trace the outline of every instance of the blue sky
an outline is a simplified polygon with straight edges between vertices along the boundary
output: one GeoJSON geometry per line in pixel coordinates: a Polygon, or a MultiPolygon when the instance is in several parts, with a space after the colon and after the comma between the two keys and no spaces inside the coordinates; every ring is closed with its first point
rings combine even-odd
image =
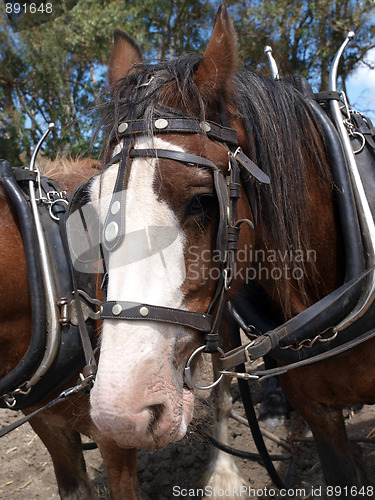
{"type": "MultiPolygon", "coordinates": [[[[347,80],[347,90],[349,102],[353,108],[365,114],[372,120],[375,126],[375,69],[371,69],[366,65],[362,63],[359,63],[357,69],[347,80]]],[[[366,61],[375,67],[375,48],[366,56],[366,61]]]]}

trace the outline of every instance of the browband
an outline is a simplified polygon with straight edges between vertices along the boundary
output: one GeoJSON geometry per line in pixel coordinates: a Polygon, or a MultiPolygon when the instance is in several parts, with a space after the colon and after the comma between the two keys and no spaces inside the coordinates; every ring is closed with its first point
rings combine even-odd
{"type": "Polygon", "coordinates": [[[200,134],[205,133],[209,138],[233,145],[238,145],[237,134],[235,130],[220,125],[210,121],[199,121],[193,118],[178,118],[169,117],[165,118],[157,118],[152,121],[151,128],[146,126],[144,119],[122,121],[117,128],[117,139],[129,135],[136,135],[148,133],[195,133],[200,134]]]}

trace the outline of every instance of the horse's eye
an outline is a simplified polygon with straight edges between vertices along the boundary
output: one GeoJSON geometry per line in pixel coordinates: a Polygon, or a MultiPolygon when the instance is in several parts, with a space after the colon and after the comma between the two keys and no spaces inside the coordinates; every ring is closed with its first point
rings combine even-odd
{"type": "Polygon", "coordinates": [[[193,197],[190,201],[187,207],[186,212],[186,217],[199,216],[203,215],[209,209],[215,197],[211,194],[201,194],[193,197]]]}

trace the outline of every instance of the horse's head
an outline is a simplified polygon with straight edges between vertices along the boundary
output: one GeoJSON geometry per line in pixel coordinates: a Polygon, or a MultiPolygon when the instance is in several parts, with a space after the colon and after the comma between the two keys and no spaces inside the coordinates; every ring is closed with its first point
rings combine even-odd
{"type": "MultiPolygon", "coordinates": [[[[230,199],[225,176],[229,168],[228,141],[233,146],[236,136],[229,128],[220,125],[219,116],[229,105],[232,77],[236,67],[235,35],[225,7],[220,9],[213,33],[202,59],[192,56],[154,66],[142,64],[139,49],[124,33],[117,31],[109,66],[109,80],[112,86],[112,94],[105,119],[111,139],[109,150],[110,164],[92,185],[92,200],[98,208],[103,229],[104,248],[107,253],[108,275],[100,356],[97,378],[91,394],[92,416],[97,426],[120,445],[157,449],[183,437],[193,414],[193,391],[184,384],[183,373],[188,357],[202,343],[202,335],[210,333],[220,301],[228,250],[227,209],[230,199]]],[[[232,192],[239,188],[233,185],[232,192]]]]}

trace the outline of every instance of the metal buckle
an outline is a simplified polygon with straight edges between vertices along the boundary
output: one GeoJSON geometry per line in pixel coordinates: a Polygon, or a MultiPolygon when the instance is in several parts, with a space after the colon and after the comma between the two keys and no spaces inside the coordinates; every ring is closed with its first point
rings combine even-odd
{"type": "Polygon", "coordinates": [[[249,353],[249,349],[255,344],[257,339],[255,339],[252,341],[244,347],[244,351],[246,362],[252,363],[254,361],[252,360],[251,359],[249,353]]]}
{"type": "Polygon", "coordinates": [[[222,370],[218,372],[222,375],[228,376],[234,378],[238,378],[248,380],[259,380],[260,377],[259,376],[250,374],[246,372],[244,373],[237,372],[231,371],[222,370]]]}
{"type": "Polygon", "coordinates": [[[232,269],[228,267],[226,267],[223,272],[224,280],[224,287],[226,291],[230,290],[233,279],[232,269]]]}

